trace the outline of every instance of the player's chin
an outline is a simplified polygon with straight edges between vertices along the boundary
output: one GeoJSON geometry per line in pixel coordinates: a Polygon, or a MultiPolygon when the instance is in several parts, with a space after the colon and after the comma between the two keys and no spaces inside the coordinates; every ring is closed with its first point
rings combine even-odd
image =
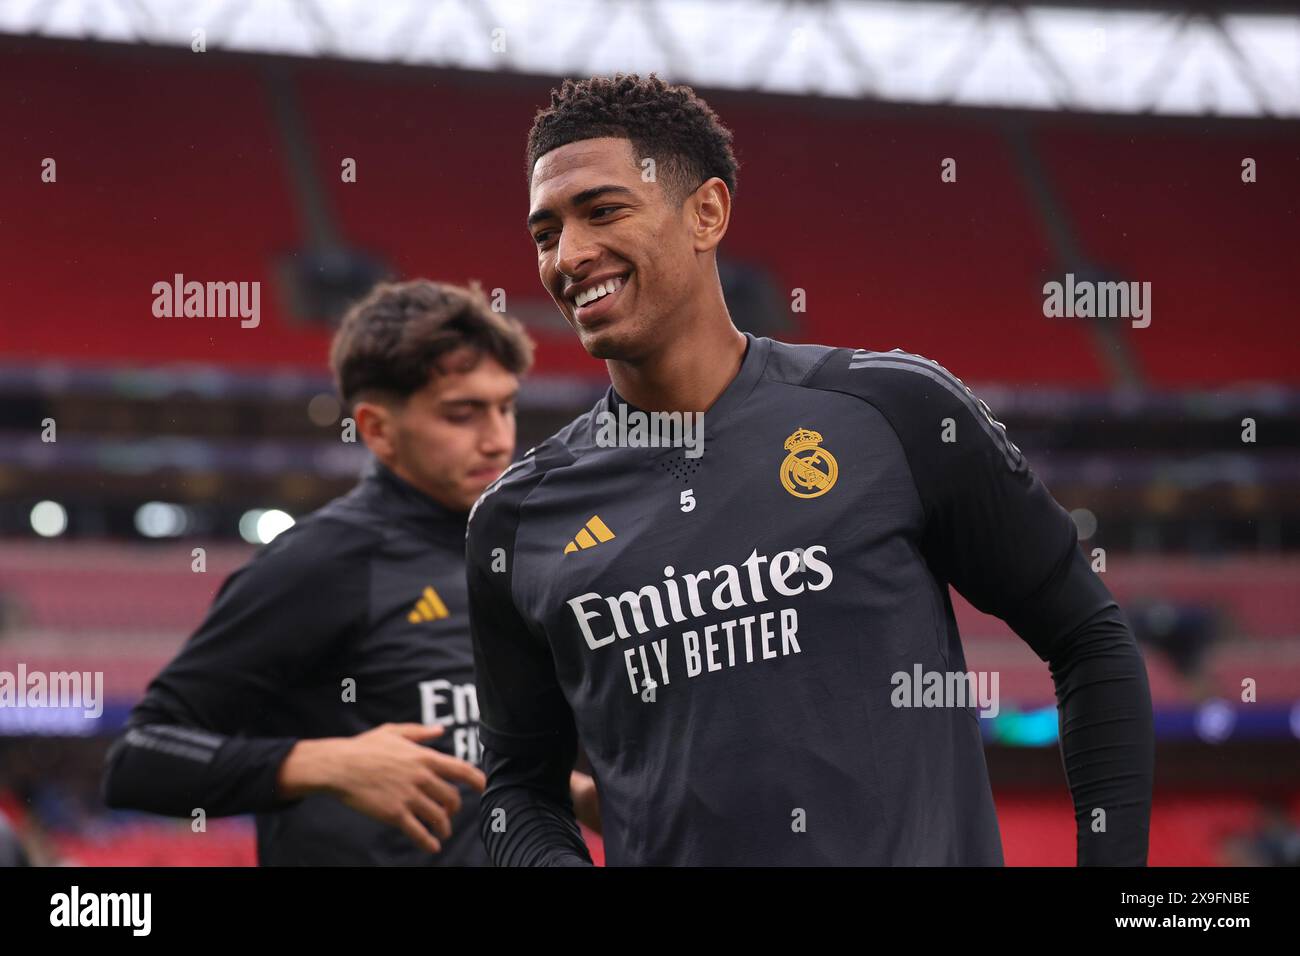
{"type": "Polygon", "coordinates": [[[465,476],[465,489],[475,497],[480,496],[489,485],[499,478],[504,468],[492,468],[488,471],[474,471],[465,476]]]}
{"type": "Polygon", "coordinates": [[[612,319],[594,327],[579,329],[580,341],[586,351],[594,358],[604,360],[627,360],[637,354],[635,336],[625,324],[612,319]]]}
{"type": "Polygon", "coordinates": [[[468,473],[462,483],[464,494],[470,504],[503,473],[504,468],[493,468],[478,470],[468,473]]]}

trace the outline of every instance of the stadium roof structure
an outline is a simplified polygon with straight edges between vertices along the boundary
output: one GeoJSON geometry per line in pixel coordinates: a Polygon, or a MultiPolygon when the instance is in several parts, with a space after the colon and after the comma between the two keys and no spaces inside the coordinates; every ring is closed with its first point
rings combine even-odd
{"type": "Polygon", "coordinates": [[[925,104],[1084,112],[1286,118],[1300,117],[1300,16],[1284,5],[1258,4],[1252,13],[1233,5],[1151,3],[1142,8],[1106,9],[1076,4],[1017,4],[746,0],[405,0],[199,0],[12,0],[0,5],[0,33],[278,55],[336,58],[501,73],[585,76],[618,72],[656,72],[665,79],[707,88],[925,104]]]}

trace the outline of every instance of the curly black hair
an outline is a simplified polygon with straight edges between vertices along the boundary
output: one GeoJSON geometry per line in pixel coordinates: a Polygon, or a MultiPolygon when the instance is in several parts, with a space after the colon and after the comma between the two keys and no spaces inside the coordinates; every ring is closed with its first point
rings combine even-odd
{"type": "Polygon", "coordinates": [[[732,150],[733,136],[713,111],[688,85],[669,85],[652,73],[647,77],[619,73],[612,77],[595,77],[579,81],[566,79],[558,90],[552,88],[550,106],[537,111],[527,140],[527,178],[530,183],[535,162],[548,152],[577,141],[610,136],[630,139],[636,157],[653,157],[657,169],[663,170],[665,183],[678,204],[710,177],[720,177],[734,196],[736,191],[738,164],[732,150]]]}

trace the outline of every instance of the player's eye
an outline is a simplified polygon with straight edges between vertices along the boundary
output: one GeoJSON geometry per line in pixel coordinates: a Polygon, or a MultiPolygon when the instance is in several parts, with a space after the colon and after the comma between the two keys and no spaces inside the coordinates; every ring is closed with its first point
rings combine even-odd
{"type": "Polygon", "coordinates": [[[545,230],[534,235],[534,241],[539,246],[544,245],[552,231],[550,230],[545,230]]]}
{"type": "Polygon", "coordinates": [[[623,207],[612,205],[608,205],[595,208],[592,212],[592,216],[597,216],[602,215],[603,211],[609,210],[610,211],[616,210],[623,207]]]}

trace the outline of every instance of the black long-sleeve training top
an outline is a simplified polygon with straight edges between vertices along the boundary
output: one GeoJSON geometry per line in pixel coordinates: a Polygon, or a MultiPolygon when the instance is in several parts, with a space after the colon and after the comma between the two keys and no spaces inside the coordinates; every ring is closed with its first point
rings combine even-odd
{"type": "Polygon", "coordinates": [[[611,388],[595,407],[526,455],[478,500],[467,530],[469,593],[487,786],[480,809],[483,837],[497,864],[581,865],[591,862],[573,819],[566,782],[579,739],[595,769],[609,864],[733,864],[999,865],[1003,856],[974,702],[902,690],[901,675],[939,675],[946,685],[967,671],[947,585],[951,584],[981,610],[1005,619],[1051,669],[1060,711],[1061,747],[1076,814],[1080,864],[1145,864],[1154,750],[1146,670],[1121,612],[1078,548],[1076,529],[983,403],[942,366],[912,354],[788,345],[749,335],[741,370],[704,417],[703,455],[687,458],[682,448],[631,447],[636,432],[610,448],[610,423],[625,403],[611,388]]]}
{"type": "Polygon", "coordinates": [[[255,812],[260,864],[486,865],[487,857],[477,830],[478,793],[458,783],[464,804],[439,855],[428,854],[397,828],[373,820],[324,794],[289,802],[277,796],[276,781],[280,765],[298,739],[353,736],[388,722],[439,724],[446,729],[430,746],[477,765],[480,757],[464,569],[465,514],[446,509],[376,462],[357,487],[282,533],[225,581],[204,621],[172,662],[152,681],[108,757],[103,793],[109,806],[188,817],[201,808],[208,817],[255,812]]]}

